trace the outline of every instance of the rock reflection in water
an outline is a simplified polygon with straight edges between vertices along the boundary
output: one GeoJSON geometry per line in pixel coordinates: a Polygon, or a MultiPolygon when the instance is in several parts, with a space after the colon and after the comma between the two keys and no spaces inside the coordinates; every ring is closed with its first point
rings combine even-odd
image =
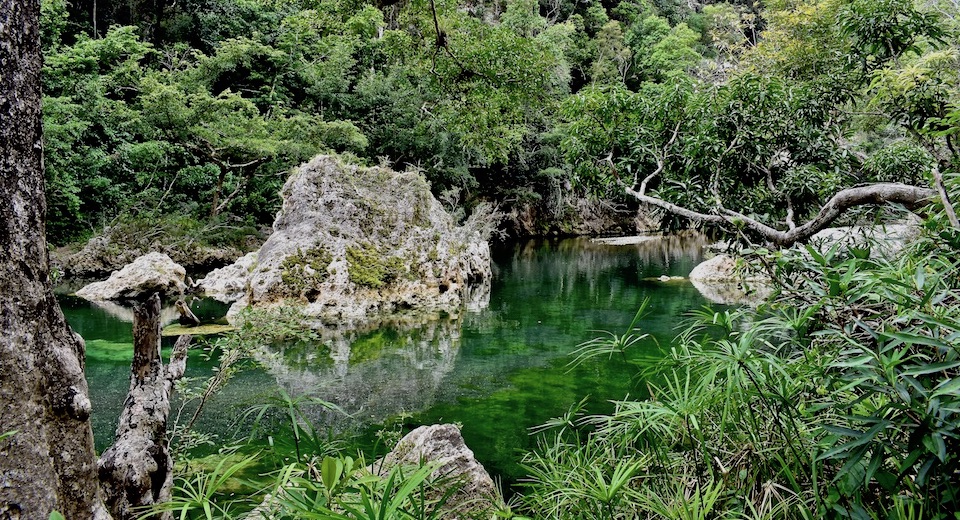
{"type": "Polygon", "coordinates": [[[359,423],[379,422],[405,411],[418,410],[432,403],[441,384],[454,367],[459,348],[463,314],[476,313],[489,306],[491,289],[489,279],[465,289],[463,313],[456,315],[441,313],[412,313],[391,315],[365,325],[345,330],[321,329],[321,344],[279,345],[261,353],[258,360],[285,391],[293,397],[307,395],[321,398],[342,408],[350,417],[331,412],[318,405],[306,411],[318,424],[338,429],[359,423]]]}
{"type": "Polygon", "coordinates": [[[278,346],[258,360],[290,396],[315,396],[339,406],[352,417],[330,412],[319,406],[304,411],[319,425],[330,426],[337,430],[359,423],[379,422],[405,411],[418,410],[432,403],[443,380],[453,370],[460,346],[461,320],[455,317],[434,317],[422,324],[394,323],[371,330],[324,334],[322,345],[278,346]]]}
{"type": "MultiPolygon", "coordinates": [[[[311,395],[338,405],[353,417],[331,413],[318,406],[307,412],[319,424],[337,429],[381,422],[402,412],[416,412],[443,402],[485,392],[489,384],[504,384],[498,377],[521,368],[540,365],[567,354],[584,337],[547,339],[580,327],[610,328],[610,314],[600,310],[588,320],[584,308],[615,309],[628,321],[637,307],[638,288],[663,285],[642,281],[647,275],[684,274],[699,260],[707,239],[699,234],[659,236],[630,245],[611,245],[583,239],[551,241],[535,240],[509,248],[510,256],[498,256],[494,278],[501,294],[509,287],[510,298],[497,298],[497,308],[491,310],[491,285],[473,286],[459,315],[419,314],[389,317],[362,329],[323,333],[322,345],[277,345],[259,361],[291,397],[311,395]],[[463,330],[471,331],[471,359],[458,364],[463,330]],[[543,315],[544,322],[526,323],[525,316],[543,315]],[[477,346],[478,334],[486,337],[481,348],[477,346]],[[515,333],[528,338],[519,345],[515,333]],[[548,349],[539,344],[544,341],[554,345],[548,349]],[[540,332],[539,340],[528,336],[540,332]]],[[[686,298],[658,302],[661,313],[675,316],[690,308],[686,298]]]]}
{"type": "MultiPolygon", "coordinates": [[[[134,319],[134,315],[132,306],[125,306],[111,301],[105,300],[99,301],[91,300],[90,303],[92,307],[96,308],[117,319],[124,322],[132,323],[134,319]]],[[[167,325],[177,320],[179,314],[175,306],[171,305],[162,308],[160,314],[161,326],[167,325]]]]}

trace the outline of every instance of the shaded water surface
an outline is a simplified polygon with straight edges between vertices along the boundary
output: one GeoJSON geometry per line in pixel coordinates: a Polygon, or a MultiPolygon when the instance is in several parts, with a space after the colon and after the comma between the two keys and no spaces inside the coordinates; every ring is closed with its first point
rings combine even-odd
{"type": "MultiPolygon", "coordinates": [[[[672,337],[684,313],[707,303],[687,281],[658,281],[659,276],[686,276],[699,259],[706,240],[698,236],[660,238],[633,245],[611,246],[583,239],[539,240],[494,247],[494,279],[489,292],[478,295],[469,310],[417,324],[396,324],[339,336],[328,335],[317,345],[276,346],[271,354],[260,358],[264,368],[242,372],[209,407],[201,427],[227,435],[239,411],[283,389],[293,396],[308,394],[339,404],[351,417],[311,411],[316,420],[340,429],[356,429],[372,443],[372,434],[383,422],[404,413],[404,427],[441,422],[459,422],[468,445],[491,472],[511,479],[520,475],[517,452],[534,446],[528,429],[562,413],[587,395],[590,412],[609,411],[609,400],[642,393],[643,384],[635,378],[635,369],[618,358],[592,360],[573,369],[568,365],[577,344],[599,335],[602,329],[622,333],[645,298],[650,298],[649,313],[639,326],[652,336],[637,347],[632,356],[655,356],[672,337]]],[[[127,389],[132,325],[118,317],[120,312],[64,296],[61,300],[68,321],[87,341],[87,372],[95,408],[94,425],[98,448],[108,445],[127,389]]],[[[197,377],[208,375],[212,364],[198,352],[191,355],[188,374],[197,377]]],[[[199,314],[213,315],[225,309],[208,302],[199,314]]]]}

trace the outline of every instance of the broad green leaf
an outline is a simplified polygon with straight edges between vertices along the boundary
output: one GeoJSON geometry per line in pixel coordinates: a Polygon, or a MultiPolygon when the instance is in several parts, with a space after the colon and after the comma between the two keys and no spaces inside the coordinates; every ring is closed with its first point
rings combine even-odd
{"type": "Polygon", "coordinates": [[[321,465],[321,479],[328,492],[331,492],[339,482],[344,470],[344,463],[339,459],[331,457],[325,457],[321,465]]]}

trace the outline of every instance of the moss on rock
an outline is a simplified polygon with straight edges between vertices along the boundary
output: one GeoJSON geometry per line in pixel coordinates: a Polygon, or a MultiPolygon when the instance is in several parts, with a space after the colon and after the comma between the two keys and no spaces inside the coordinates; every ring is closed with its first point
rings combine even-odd
{"type": "Polygon", "coordinates": [[[397,256],[386,256],[371,245],[367,244],[354,247],[346,247],[346,258],[348,266],[349,280],[359,286],[378,289],[388,285],[400,278],[404,273],[409,271],[409,267],[403,259],[397,256]]]}
{"type": "Polygon", "coordinates": [[[305,250],[298,248],[296,253],[285,258],[280,265],[280,274],[282,282],[295,293],[305,296],[329,278],[329,267],[334,257],[325,247],[319,246],[305,250]]]}
{"type": "Polygon", "coordinates": [[[491,275],[488,243],[493,212],[479,212],[459,226],[432,195],[428,184],[418,172],[397,172],[381,167],[367,168],[346,164],[334,156],[320,156],[297,169],[282,189],[283,205],[274,224],[274,231],[258,252],[256,265],[243,284],[248,288],[237,307],[278,305],[289,300],[305,303],[304,313],[328,323],[346,326],[398,311],[454,311],[464,303],[468,282],[489,283],[491,275]]]}

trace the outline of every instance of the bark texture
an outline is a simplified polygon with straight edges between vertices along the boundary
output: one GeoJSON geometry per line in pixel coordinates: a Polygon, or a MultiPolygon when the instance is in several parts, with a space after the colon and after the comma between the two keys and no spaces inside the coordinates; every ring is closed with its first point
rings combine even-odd
{"type": "Polygon", "coordinates": [[[40,106],[40,79],[39,0],[0,0],[0,433],[17,432],[0,442],[0,518],[46,519],[54,509],[70,519],[109,518],[99,497],[92,432],[89,420],[91,408],[84,372],[84,345],[81,338],[70,330],[52,293],[43,223],[44,205],[40,106]]]}
{"type": "MultiPolygon", "coordinates": [[[[164,369],[161,356],[160,298],[155,294],[145,302],[137,303],[134,309],[134,353],[131,370],[130,388],[118,425],[114,444],[105,451],[98,462],[99,477],[107,505],[115,520],[139,518],[145,507],[169,500],[171,496],[173,463],[166,441],[167,426],[173,382],[181,378],[184,372],[191,335],[180,336],[175,344],[169,365],[164,369]]],[[[157,518],[171,518],[169,514],[160,514],[157,518]]]]}

